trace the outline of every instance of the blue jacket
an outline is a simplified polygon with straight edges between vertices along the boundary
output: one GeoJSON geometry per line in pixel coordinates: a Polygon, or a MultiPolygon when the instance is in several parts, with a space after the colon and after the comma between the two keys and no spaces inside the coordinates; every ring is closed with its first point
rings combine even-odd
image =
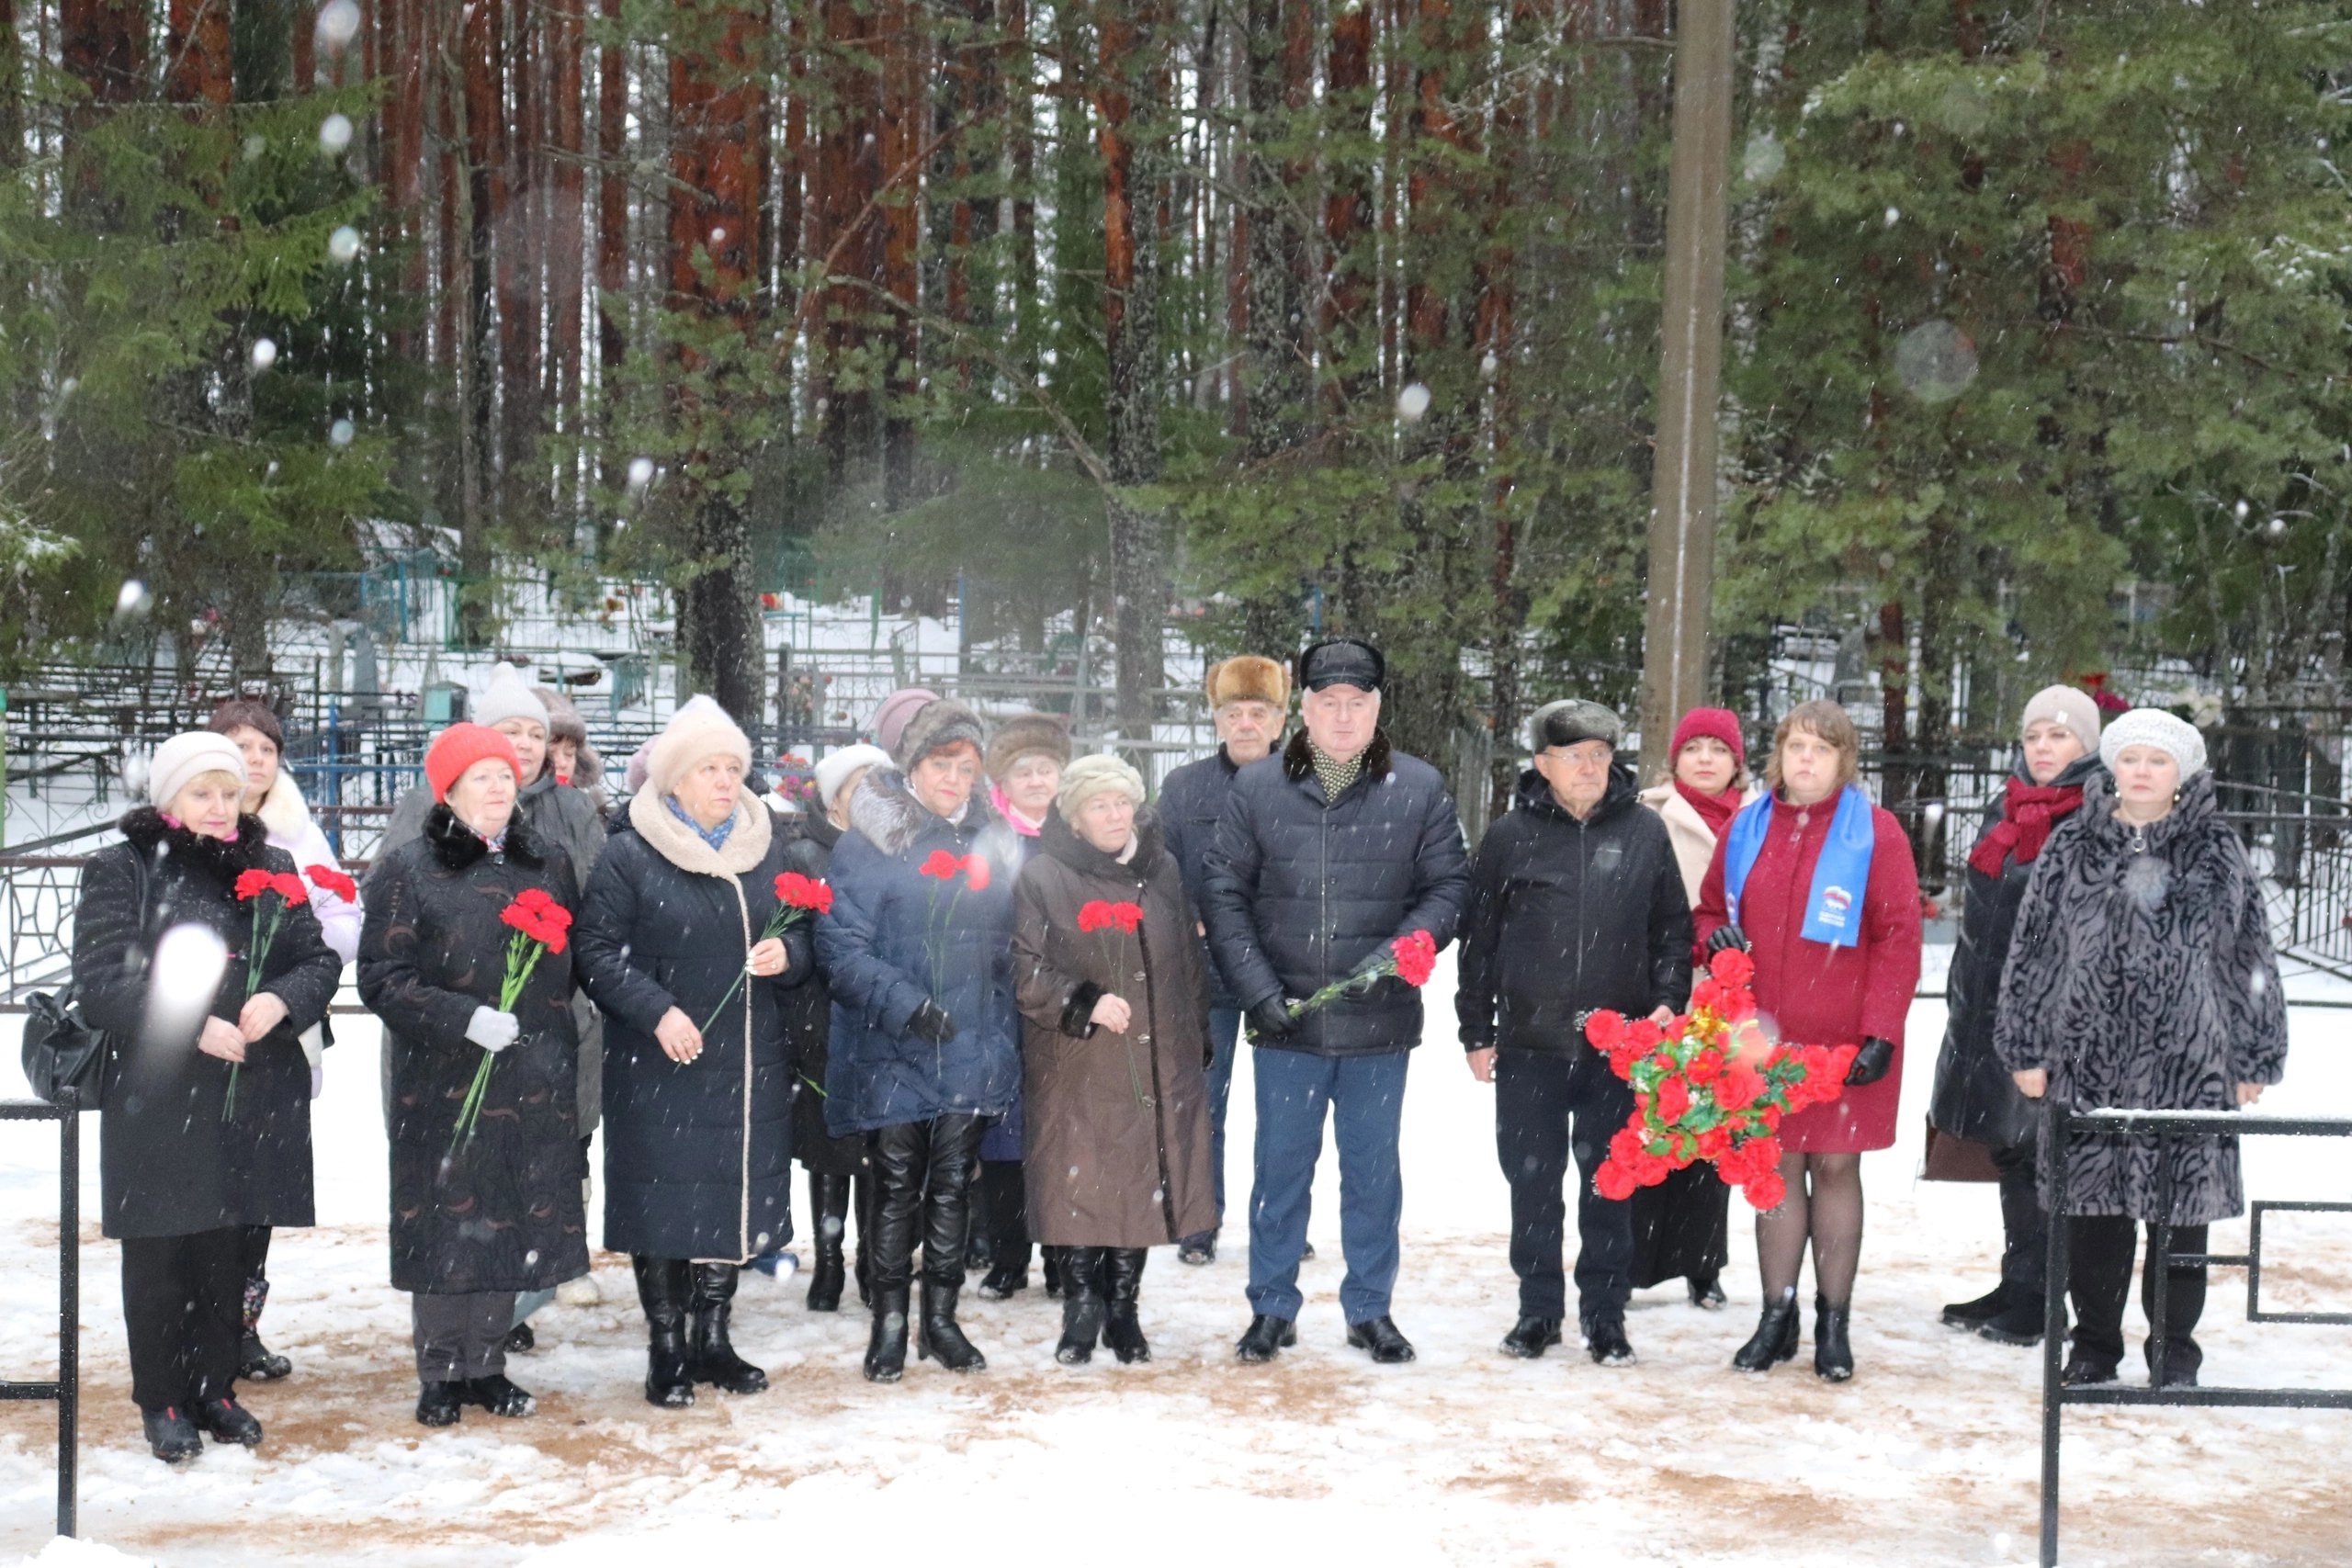
{"type": "MultiPolygon", "coordinates": [[[[1438,772],[1423,761],[1393,751],[1383,734],[1366,750],[1358,778],[1328,803],[1302,731],[1283,752],[1239,770],[1206,862],[1203,907],[1216,960],[1245,1010],[1272,996],[1302,1000],[1329,983],[1348,978],[1398,936],[1425,930],[1442,949],[1454,935],[1469,887],[1468,858],[1455,807],[1438,772]]],[[[1410,1049],[1421,1040],[1422,1007],[1419,990],[1392,976],[1307,1015],[1289,1036],[1264,1043],[1329,1056],[1383,1054],[1410,1049]]]]}
{"type": "Polygon", "coordinates": [[[1012,834],[981,796],[973,797],[960,824],[942,819],[915,800],[902,773],[877,769],[862,782],[850,807],[852,830],[842,836],[831,858],[834,909],[814,932],[832,1001],[827,1078],[826,1125],[836,1136],[957,1113],[1001,1115],[1012,1106],[1021,1079],[1011,950],[1015,874],[1020,856],[1012,834]],[[979,853],[989,864],[989,886],[976,891],[963,874],[943,881],[919,870],[936,851],[958,857],[979,853]],[[910,1034],[908,1025],[926,999],[937,1002],[956,1025],[953,1039],[938,1046],[910,1034]]]}
{"type": "MultiPolygon", "coordinates": [[[[1186,897],[1197,910],[1204,905],[1208,854],[1239,769],[1221,744],[1216,753],[1171,771],[1162,781],[1157,808],[1166,850],[1178,863],[1186,897]]],[[[1214,960],[1213,949],[1208,965],[1211,1008],[1235,1010],[1241,1005],[1214,960]]]]}

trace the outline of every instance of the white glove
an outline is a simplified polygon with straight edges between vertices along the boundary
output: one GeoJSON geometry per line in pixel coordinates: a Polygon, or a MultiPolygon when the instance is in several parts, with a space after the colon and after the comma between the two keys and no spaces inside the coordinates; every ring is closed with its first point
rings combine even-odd
{"type": "Polygon", "coordinates": [[[494,1055],[512,1045],[519,1038],[520,1027],[518,1019],[514,1015],[484,1006],[476,1008],[466,1031],[466,1038],[494,1055]]]}

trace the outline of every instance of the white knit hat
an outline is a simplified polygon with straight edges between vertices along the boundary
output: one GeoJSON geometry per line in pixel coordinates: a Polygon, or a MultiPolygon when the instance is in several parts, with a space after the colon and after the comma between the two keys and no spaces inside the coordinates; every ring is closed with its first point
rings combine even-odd
{"type": "Polygon", "coordinates": [[[2135,746],[2152,746],[2168,752],[2176,759],[2183,783],[2207,767],[2207,749],[2201,734],[2192,726],[2166,711],[2154,708],[2134,708],[2107,724],[2099,744],[2100,760],[2112,773],[2121,750],[2135,746]]]}
{"type": "Polygon", "coordinates": [[[2053,723],[2073,733],[2081,742],[2086,754],[2099,750],[2102,720],[2094,699],[2072,686],[2060,684],[2047,687],[2034,694],[2027,703],[2020,722],[2019,736],[2038,723],[2053,723]]]}
{"type": "Polygon", "coordinates": [[[242,792],[247,777],[243,752],[225,736],[206,730],[182,733],[159,745],[149,762],[147,784],[149,801],[159,808],[168,806],[188,784],[208,772],[225,772],[235,778],[242,792]]]}
{"type": "Polygon", "coordinates": [[[647,752],[647,785],[661,795],[671,795],[679,780],[695,764],[713,755],[737,756],[748,772],[752,755],[749,739],[719,705],[707,695],[697,694],[680,706],[663,730],[652,740],[647,752]]]}
{"type": "Polygon", "coordinates": [[[889,754],[876,745],[860,743],[835,750],[815,764],[814,772],[821,803],[828,811],[832,807],[841,790],[859,770],[876,766],[888,769],[893,765],[889,754]]]}
{"type": "Polygon", "coordinates": [[[1088,797],[1108,789],[1123,789],[1138,807],[1146,803],[1147,792],[1141,774],[1123,759],[1106,752],[1076,758],[1064,769],[1055,804],[1065,821],[1073,821],[1088,797]]]}
{"type": "Polygon", "coordinates": [[[486,690],[469,705],[471,721],[492,728],[505,719],[526,718],[551,731],[552,724],[548,709],[511,663],[502,661],[494,667],[486,690]]]}

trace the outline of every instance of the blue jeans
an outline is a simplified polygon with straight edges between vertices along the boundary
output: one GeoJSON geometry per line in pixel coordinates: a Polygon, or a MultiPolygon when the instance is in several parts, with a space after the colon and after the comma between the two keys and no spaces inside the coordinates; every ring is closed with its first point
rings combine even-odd
{"type": "Polygon", "coordinates": [[[1295,1280],[1307,1230],[1313,1178],[1321,1152],[1326,1107],[1330,1109],[1340,1161],[1341,1239],[1347,1269],[1340,1287],[1340,1305],[1351,1326],[1387,1314],[1399,1262],[1398,1224],[1403,1201],[1398,1139],[1409,1053],[1329,1058],[1294,1050],[1258,1048],[1253,1057],[1257,1118],[1248,1296],[1254,1314],[1295,1320],[1304,1303],[1295,1280]]]}
{"type": "Polygon", "coordinates": [[[1214,1196],[1219,1224],[1216,1228],[1181,1238],[1183,1243],[1213,1242],[1221,1229],[1226,1208],[1226,1129],[1230,1089],[1241,1015],[1238,1010],[1212,1007],[1208,1014],[1208,1041],[1213,1052],[1205,1080],[1211,1125],[1211,1154],[1214,1196]]]}

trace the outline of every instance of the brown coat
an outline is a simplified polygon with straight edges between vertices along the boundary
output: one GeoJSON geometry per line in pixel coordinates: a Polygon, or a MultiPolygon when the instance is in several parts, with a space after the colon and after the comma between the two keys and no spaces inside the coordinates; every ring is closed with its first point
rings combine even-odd
{"type": "Polygon", "coordinates": [[[1141,1248],[1216,1228],[1205,1075],[1207,976],[1194,916],[1156,821],[1148,810],[1137,817],[1138,849],[1126,865],[1082,841],[1054,812],[1017,885],[1013,955],[1023,1035],[1028,1224],[1035,1240],[1046,1245],[1141,1248]],[[1080,931],[1080,911],[1094,901],[1138,904],[1144,912],[1137,931],[1080,931]],[[1127,1000],[1135,1014],[1125,1036],[1088,1022],[1093,1004],[1106,990],[1127,1000]]]}

